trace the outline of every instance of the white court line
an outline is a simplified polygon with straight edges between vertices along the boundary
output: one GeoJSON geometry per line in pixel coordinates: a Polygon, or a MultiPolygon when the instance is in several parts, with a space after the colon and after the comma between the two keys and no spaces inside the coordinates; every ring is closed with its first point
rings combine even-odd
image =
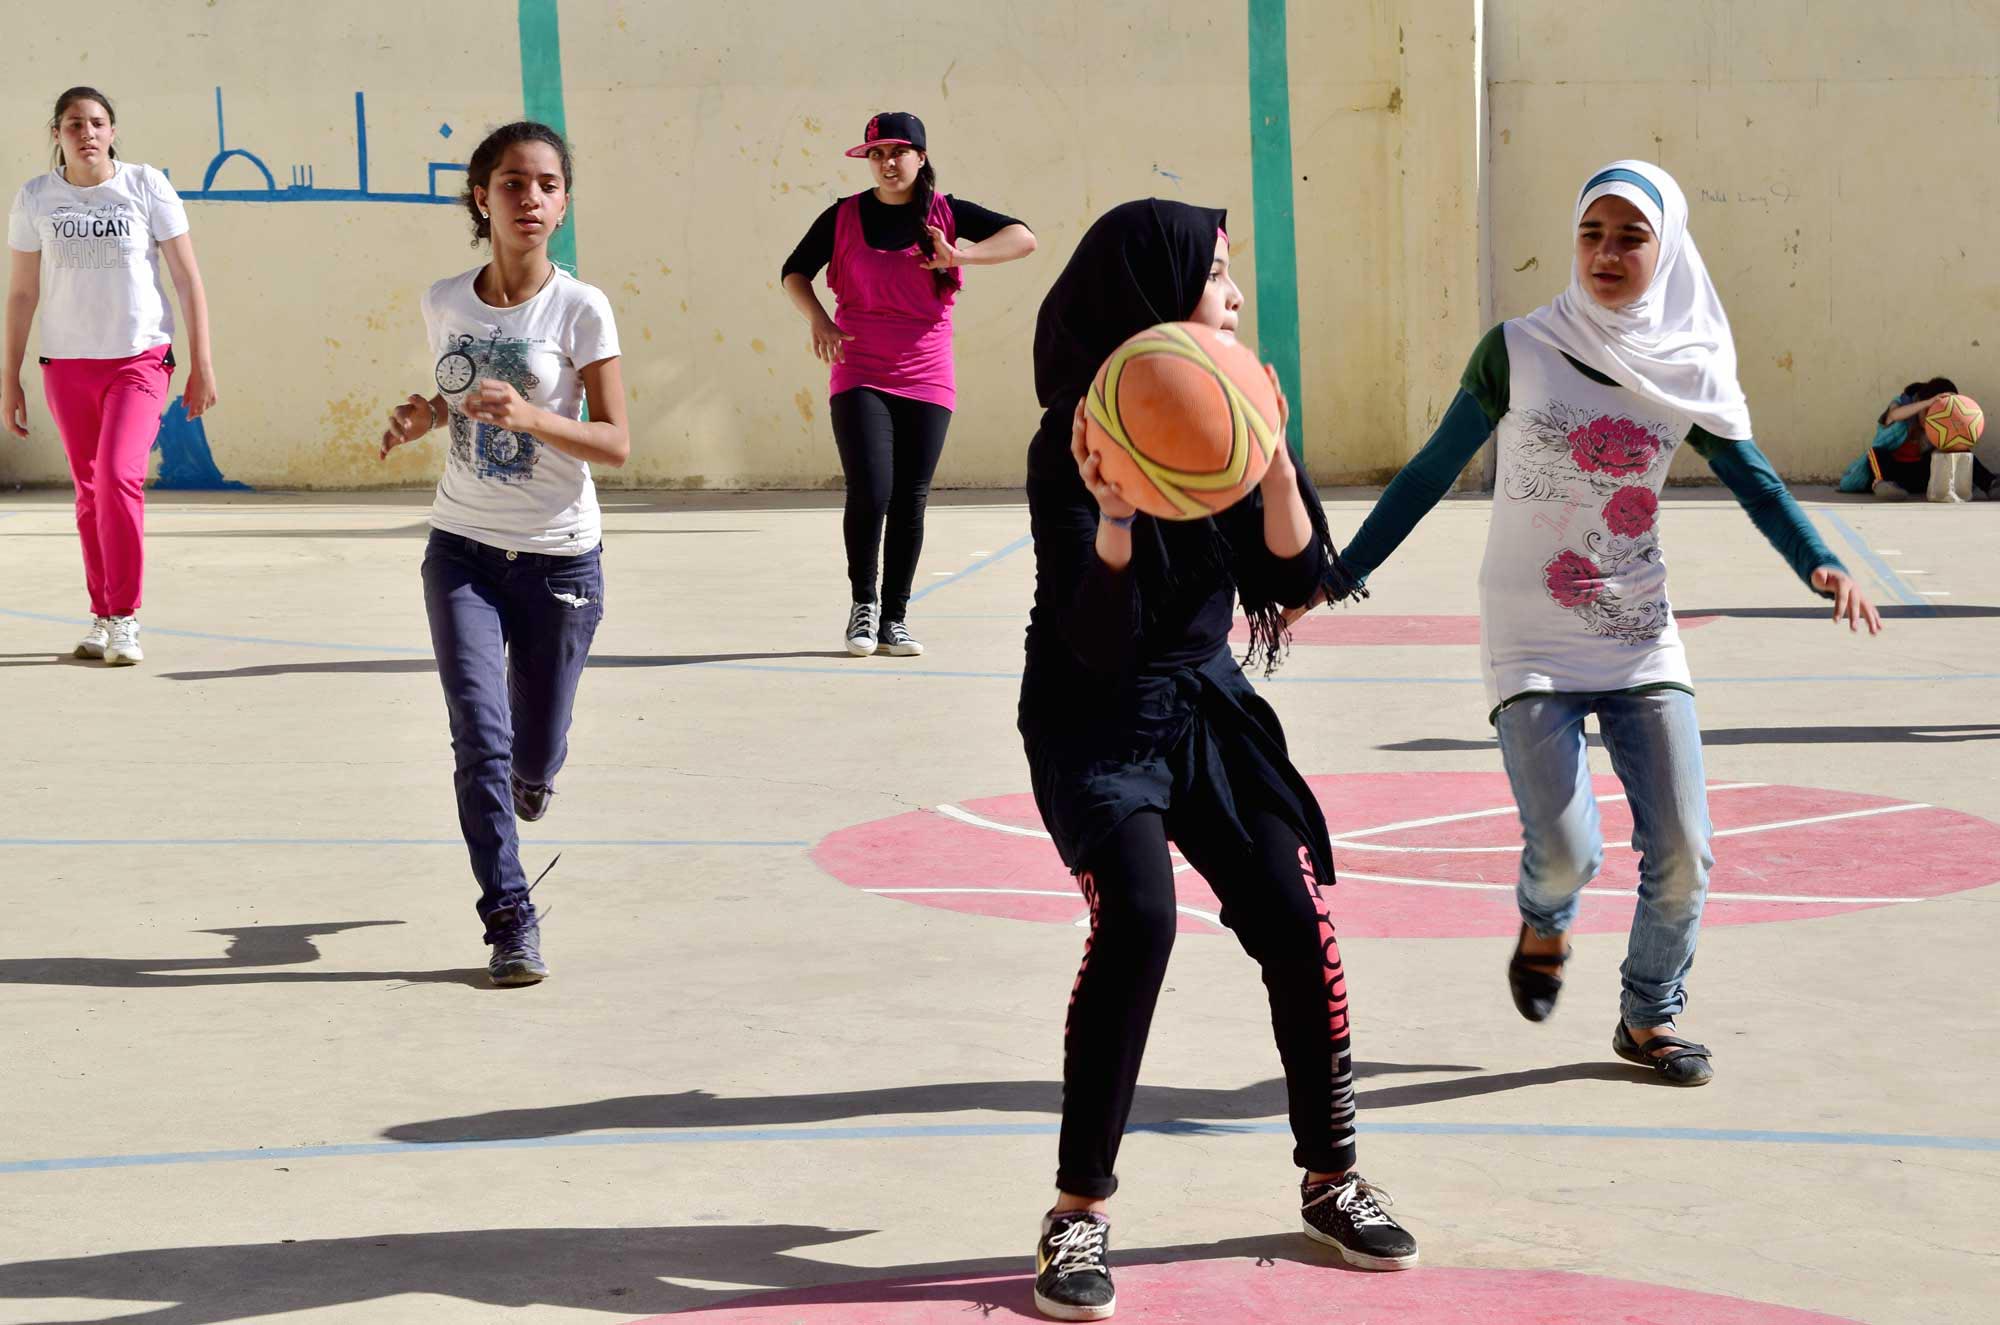
{"type": "MultiPolygon", "coordinates": [[[[880,895],[1022,895],[1056,897],[1075,899],[1078,895],[1075,891],[1001,888],[906,887],[902,888],[867,888],[862,891],[880,895]]],[[[1188,905],[1176,905],[1178,912],[1196,917],[1223,928],[1219,914],[1188,905]]],[[[1087,927],[1087,916],[1078,922],[1077,927],[1087,927]]]]}
{"type": "MultiPolygon", "coordinates": [[[[1392,823],[1369,828],[1354,830],[1334,836],[1333,841],[1337,846],[1353,838],[1513,813],[1518,809],[1514,804],[1501,807],[1392,823]]],[[[1705,788],[1710,792],[1764,787],[1770,785],[1759,781],[1723,784],[1710,784],[1705,788]]],[[[1622,801],[1628,798],[1622,793],[1594,797],[1599,804],[1622,801]]]]}
{"type": "Polygon", "coordinates": [[[1935,808],[1927,803],[1901,803],[1894,805],[1820,816],[1727,829],[1713,832],[1712,837],[1726,837],[1758,832],[1908,811],[1935,808]]]}
{"type": "MultiPolygon", "coordinates": [[[[1893,805],[1798,819],[1743,826],[1713,831],[1711,837],[1718,838],[1915,810],[1934,808],[1927,803],[1900,803],[1893,805]]],[[[1474,847],[1440,847],[1406,846],[1354,842],[1342,837],[1332,839],[1334,847],[1343,849],[1411,854],[1505,854],[1521,852],[1521,844],[1474,847]]],[[[1629,842],[1606,842],[1606,850],[1633,850],[1629,842]]],[[[1620,797],[1599,797],[1600,801],[1624,798],[1620,797]]],[[[1733,787],[1713,787],[1709,790],[1725,790],[1733,787]]],[[[1738,784],[1750,786],[1762,784],[1738,784]]]]}
{"type": "Polygon", "coordinates": [[[1000,823],[980,816],[952,804],[942,804],[936,807],[937,813],[970,825],[1008,834],[1046,840],[1053,840],[1045,831],[1000,823]]]}
{"type": "Polygon", "coordinates": [[[1921,596],[1951,596],[1952,591],[1942,590],[1926,590],[1919,591],[1921,596]]]}
{"type": "MultiPolygon", "coordinates": [[[[1805,904],[1845,904],[1864,905],[1925,901],[1923,897],[1883,896],[1810,896],[1709,892],[1706,898],[1718,901],[1752,901],[1805,904]]],[[[1515,884],[1431,880],[1360,873],[1352,870],[1340,870],[1336,878],[1411,886],[1513,892],[1515,884]]],[[[1636,894],[1627,890],[1586,887],[1580,891],[1585,895],[1633,898],[1636,894]]]]}

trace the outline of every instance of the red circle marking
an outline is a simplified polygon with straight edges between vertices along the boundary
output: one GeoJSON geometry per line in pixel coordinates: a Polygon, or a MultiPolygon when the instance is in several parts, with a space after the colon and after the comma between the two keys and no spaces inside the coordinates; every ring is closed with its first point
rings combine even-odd
{"type": "MultiPolygon", "coordinates": [[[[1708,801],[1717,834],[1705,923],[1726,925],[1812,918],[1916,901],[2000,882],[2000,825],[1957,811],[1858,793],[1810,787],[1712,782],[1708,801]]],[[[1466,937],[1512,935],[1519,924],[1512,891],[1518,867],[1519,828],[1506,778],[1499,773],[1391,773],[1311,776],[1332,831],[1339,888],[1331,904],[1342,937],[1466,937]]],[[[952,911],[1058,924],[1077,924],[1086,914],[1081,894],[1044,833],[1031,795],[978,799],[858,825],[828,834],[811,853],[821,867],[849,886],[952,911]]],[[[1578,933],[1623,932],[1630,924],[1638,878],[1629,811],[1622,799],[1601,800],[1606,864],[1584,897],[1578,933]]],[[[1219,932],[1218,900],[1196,873],[1187,869],[1177,877],[1182,932],[1219,932]]],[[[1595,779],[1599,797],[1623,797],[1615,777],[1595,779]]]]}
{"type": "MultiPolygon", "coordinates": [[[[1292,643],[1307,646],[1425,646],[1478,645],[1480,638],[1478,615],[1397,615],[1342,611],[1319,611],[1301,618],[1291,627],[1292,643]]],[[[1677,616],[1677,626],[1684,631],[1711,625],[1717,616],[1677,616]]],[[[1246,621],[1237,619],[1230,638],[1237,645],[1247,644],[1249,637],[1246,621]]]]}
{"type": "MultiPolygon", "coordinates": [[[[1218,1321],[1289,1323],[1323,1314],[1329,1319],[1395,1322],[1399,1325],[1491,1325],[1495,1322],[1531,1322],[1542,1325],[1631,1322],[1647,1325],[1855,1325],[1841,1317],[1672,1287],[1559,1271],[1429,1268],[1394,1274],[1370,1274],[1293,1261],[1233,1258],[1148,1265],[1117,1260],[1118,1320],[1133,1325],[1211,1325],[1218,1321]]],[[[673,1325],[692,1316],[716,1325],[934,1325],[939,1320],[1039,1321],[1026,1274],[882,1280],[757,1294],[727,1305],[646,1318],[630,1325],[673,1325]]]]}

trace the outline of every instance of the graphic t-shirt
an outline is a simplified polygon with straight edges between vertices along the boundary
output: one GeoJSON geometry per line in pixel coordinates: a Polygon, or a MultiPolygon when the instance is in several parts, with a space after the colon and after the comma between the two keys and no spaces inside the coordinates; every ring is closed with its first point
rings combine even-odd
{"type": "Polygon", "coordinates": [[[581,418],[586,399],[580,369],[620,354],[613,312],[603,292],[557,269],[541,291],[515,308],[495,308],[480,299],[473,286],[482,266],[432,285],[421,304],[433,354],[437,388],[449,404],[449,452],[429,520],[434,527],[506,550],[576,556],[598,546],[602,521],[588,465],[526,434],[475,421],[460,412],[465,395],[488,377],[509,383],[529,402],[567,419],[581,418]]]}
{"type": "Polygon", "coordinates": [[[182,201],[164,175],[150,166],[118,162],[110,180],[92,187],[73,186],[55,170],[30,180],[17,193],[9,215],[8,242],[14,252],[40,252],[40,354],[51,359],[123,359],[172,342],[173,318],[158,270],[158,245],[186,233],[189,227],[182,201]]]}
{"type": "Polygon", "coordinates": [[[1691,679],[1666,592],[1666,570],[1658,528],[1659,498],[1675,449],[1690,432],[1691,421],[1616,385],[1600,384],[1577,371],[1562,354],[1508,323],[1504,325],[1509,407],[1495,428],[1498,462],[1489,538],[1480,577],[1482,641],[1489,702],[1496,705],[1521,694],[1622,691],[1656,684],[1691,689],[1691,679]]]}

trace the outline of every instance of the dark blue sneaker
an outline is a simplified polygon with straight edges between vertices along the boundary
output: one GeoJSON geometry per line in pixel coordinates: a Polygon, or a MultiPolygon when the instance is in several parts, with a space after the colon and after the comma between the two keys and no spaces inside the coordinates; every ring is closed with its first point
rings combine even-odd
{"type": "Polygon", "coordinates": [[[517,899],[498,907],[486,916],[486,940],[492,949],[488,963],[489,978],[498,987],[530,985],[542,982],[550,973],[539,951],[539,915],[529,896],[560,860],[559,854],[517,899]]]}
{"type": "Polygon", "coordinates": [[[1037,1249],[1033,1297],[1036,1308],[1045,1316],[1064,1321],[1094,1321],[1109,1318],[1115,1311],[1116,1297],[1108,1266],[1108,1218],[1101,1214],[1080,1210],[1045,1216],[1037,1249]]]}

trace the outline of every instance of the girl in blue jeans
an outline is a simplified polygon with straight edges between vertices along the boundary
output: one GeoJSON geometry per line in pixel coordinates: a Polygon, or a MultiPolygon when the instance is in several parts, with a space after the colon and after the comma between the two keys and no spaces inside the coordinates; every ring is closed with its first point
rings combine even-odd
{"type": "Polygon", "coordinates": [[[1434,436],[1390,485],[1341,558],[1364,577],[1382,563],[1445,492],[1491,434],[1499,449],[1494,506],[1480,580],[1483,666],[1489,702],[1524,833],[1517,896],[1522,922],[1508,977],[1520,1013],[1540,1022],[1554,1009],[1580,894],[1602,863],[1602,831],[1586,758],[1584,719],[1593,712],[1633,816],[1640,880],[1613,1051],[1675,1085],[1702,1085],[1713,1077],[1708,1048],[1675,1036],[1713,860],[1693,685],[1667,596],[1657,518],[1659,493],[1678,445],[1693,445],[1803,582],[1833,602],[1833,619],[1879,633],[1879,614],[1814,531],[1754,443],[1727,318],[1688,228],[1688,204],[1674,180],[1656,165],[1625,159],[1594,173],[1576,198],[1573,279],[1551,303],[1493,329],[1482,339],[1434,436]]]}
{"type": "Polygon", "coordinates": [[[432,531],[421,571],[431,632],[452,731],[459,820],[478,884],[492,981],[497,985],[533,984],[549,974],[539,951],[539,924],[519,858],[517,821],[541,818],[564,760],[575,692],[603,611],[600,513],[588,465],[625,463],[629,442],[614,315],[604,295],[554,266],[546,249],[568,210],[573,163],[563,138],[545,125],[523,121],[494,130],[472,154],[464,196],[477,240],[491,241],[491,261],[431,286],[422,307],[435,365],[436,395],[413,394],[391,413],[381,455],[442,427],[450,445],[430,517],[432,531]]]}

